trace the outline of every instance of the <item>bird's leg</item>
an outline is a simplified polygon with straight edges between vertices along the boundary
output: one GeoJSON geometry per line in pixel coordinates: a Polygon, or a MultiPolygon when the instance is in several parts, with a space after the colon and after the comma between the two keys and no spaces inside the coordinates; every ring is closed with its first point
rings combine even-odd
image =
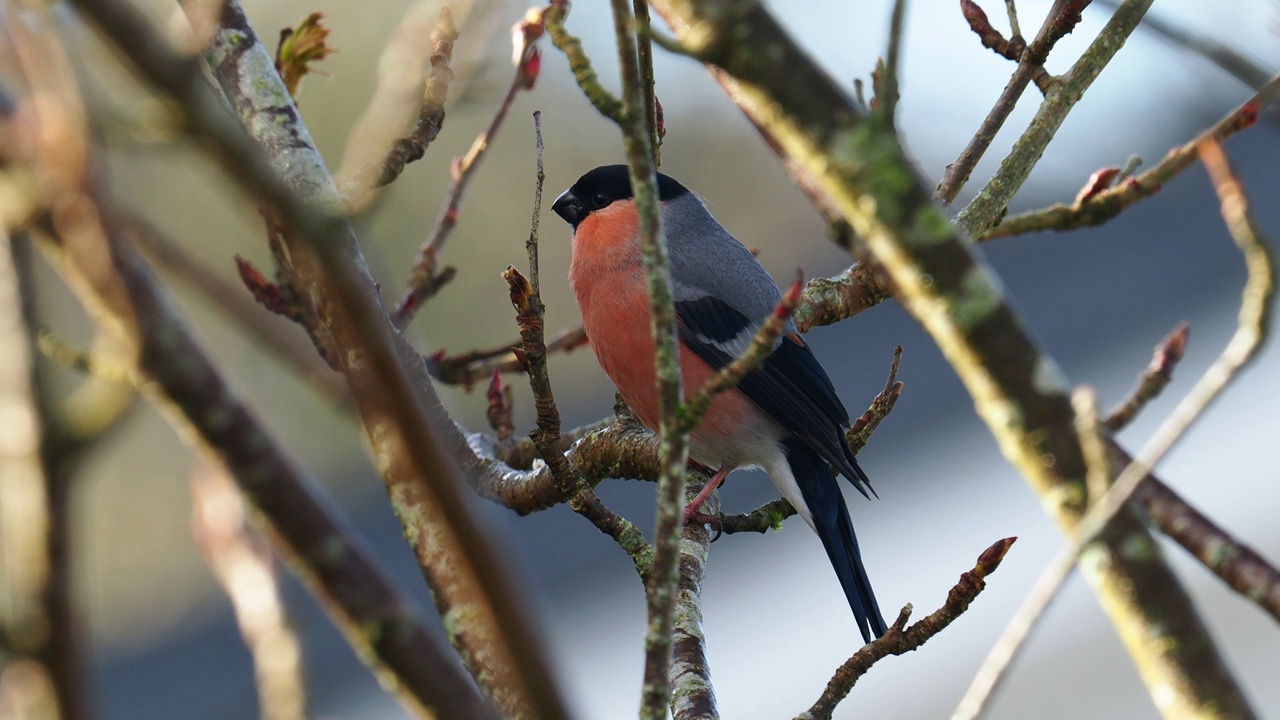
{"type": "Polygon", "coordinates": [[[727,466],[723,466],[715,472],[705,486],[685,508],[683,514],[685,525],[689,524],[694,521],[718,527],[719,522],[718,518],[700,512],[701,507],[707,499],[722,483],[732,468],[727,466]]]}

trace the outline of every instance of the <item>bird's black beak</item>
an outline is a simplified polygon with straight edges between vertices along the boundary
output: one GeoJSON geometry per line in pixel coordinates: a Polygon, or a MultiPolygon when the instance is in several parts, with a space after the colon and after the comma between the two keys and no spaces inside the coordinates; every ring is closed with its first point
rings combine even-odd
{"type": "Polygon", "coordinates": [[[553,211],[568,223],[576,230],[577,226],[587,215],[586,209],[578,197],[573,194],[572,190],[567,190],[557,198],[552,207],[553,211]]]}

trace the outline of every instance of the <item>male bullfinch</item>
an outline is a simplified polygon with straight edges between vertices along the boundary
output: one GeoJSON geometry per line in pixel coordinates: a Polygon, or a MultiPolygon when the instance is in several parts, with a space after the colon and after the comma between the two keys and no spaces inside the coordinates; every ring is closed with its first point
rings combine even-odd
{"type": "MultiPolygon", "coordinates": [[[[825,372],[791,321],[760,369],[746,376],[736,389],[719,394],[690,436],[690,458],[710,468],[719,468],[709,488],[734,468],[761,467],[821,540],[843,588],[865,642],[887,630],[860,556],[854,529],[832,468],[845,476],[865,497],[871,486],[843,436],[850,419],[825,372]]],[[[638,419],[651,430],[659,424],[649,307],[637,213],[626,165],[598,167],[584,175],[555,201],[552,209],[574,228],[569,281],[580,307],[587,336],[600,363],[638,419]]],[[[680,360],[685,396],[697,392],[715,372],[743,353],[782,295],[780,289],[752,254],[713,218],[701,200],[672,178],[657,174],[660,211],[668,249],[680,343],[680,360]]]]}

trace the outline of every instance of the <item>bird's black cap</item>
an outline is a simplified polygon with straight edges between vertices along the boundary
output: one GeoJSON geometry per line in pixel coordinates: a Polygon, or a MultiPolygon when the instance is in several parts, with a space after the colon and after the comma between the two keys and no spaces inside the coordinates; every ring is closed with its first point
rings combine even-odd
{"type": "MultiPolygon", "coordinates": [[[[582,176],[574,185],[557,199],[552,209],[574,228],[593,211],[604,208],[616,201],[633,198],[627,165],[609,165],[595,168],[582,176]]],[[[690,192],[682,185],[665,174],[657,173],[657,185],[660,201],[672,200],[690,192]]]]}

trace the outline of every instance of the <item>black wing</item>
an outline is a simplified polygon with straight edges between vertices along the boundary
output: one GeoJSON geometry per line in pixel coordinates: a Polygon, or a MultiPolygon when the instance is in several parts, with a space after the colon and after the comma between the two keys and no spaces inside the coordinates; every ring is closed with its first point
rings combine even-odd
{"type": "MultiPolygon", "coordinates": [[[[841,472],[866,497],[870,482],[857,463],[843,433],[849,422],[849,415],[837,396],[830,378],[807,346],[785,338],[758,370],[745,376],[738,387],[754,403],[841,472]]],[[[696,354],[714,368],[721,368],[736,359],[725,349],[725,345],[746,346],[729,341],[753,334],[758,324],[734,308],[712,296],[705,296],[695,300],[675,302],[675,308],[680,324],[680,339],[696,354]]]]}

